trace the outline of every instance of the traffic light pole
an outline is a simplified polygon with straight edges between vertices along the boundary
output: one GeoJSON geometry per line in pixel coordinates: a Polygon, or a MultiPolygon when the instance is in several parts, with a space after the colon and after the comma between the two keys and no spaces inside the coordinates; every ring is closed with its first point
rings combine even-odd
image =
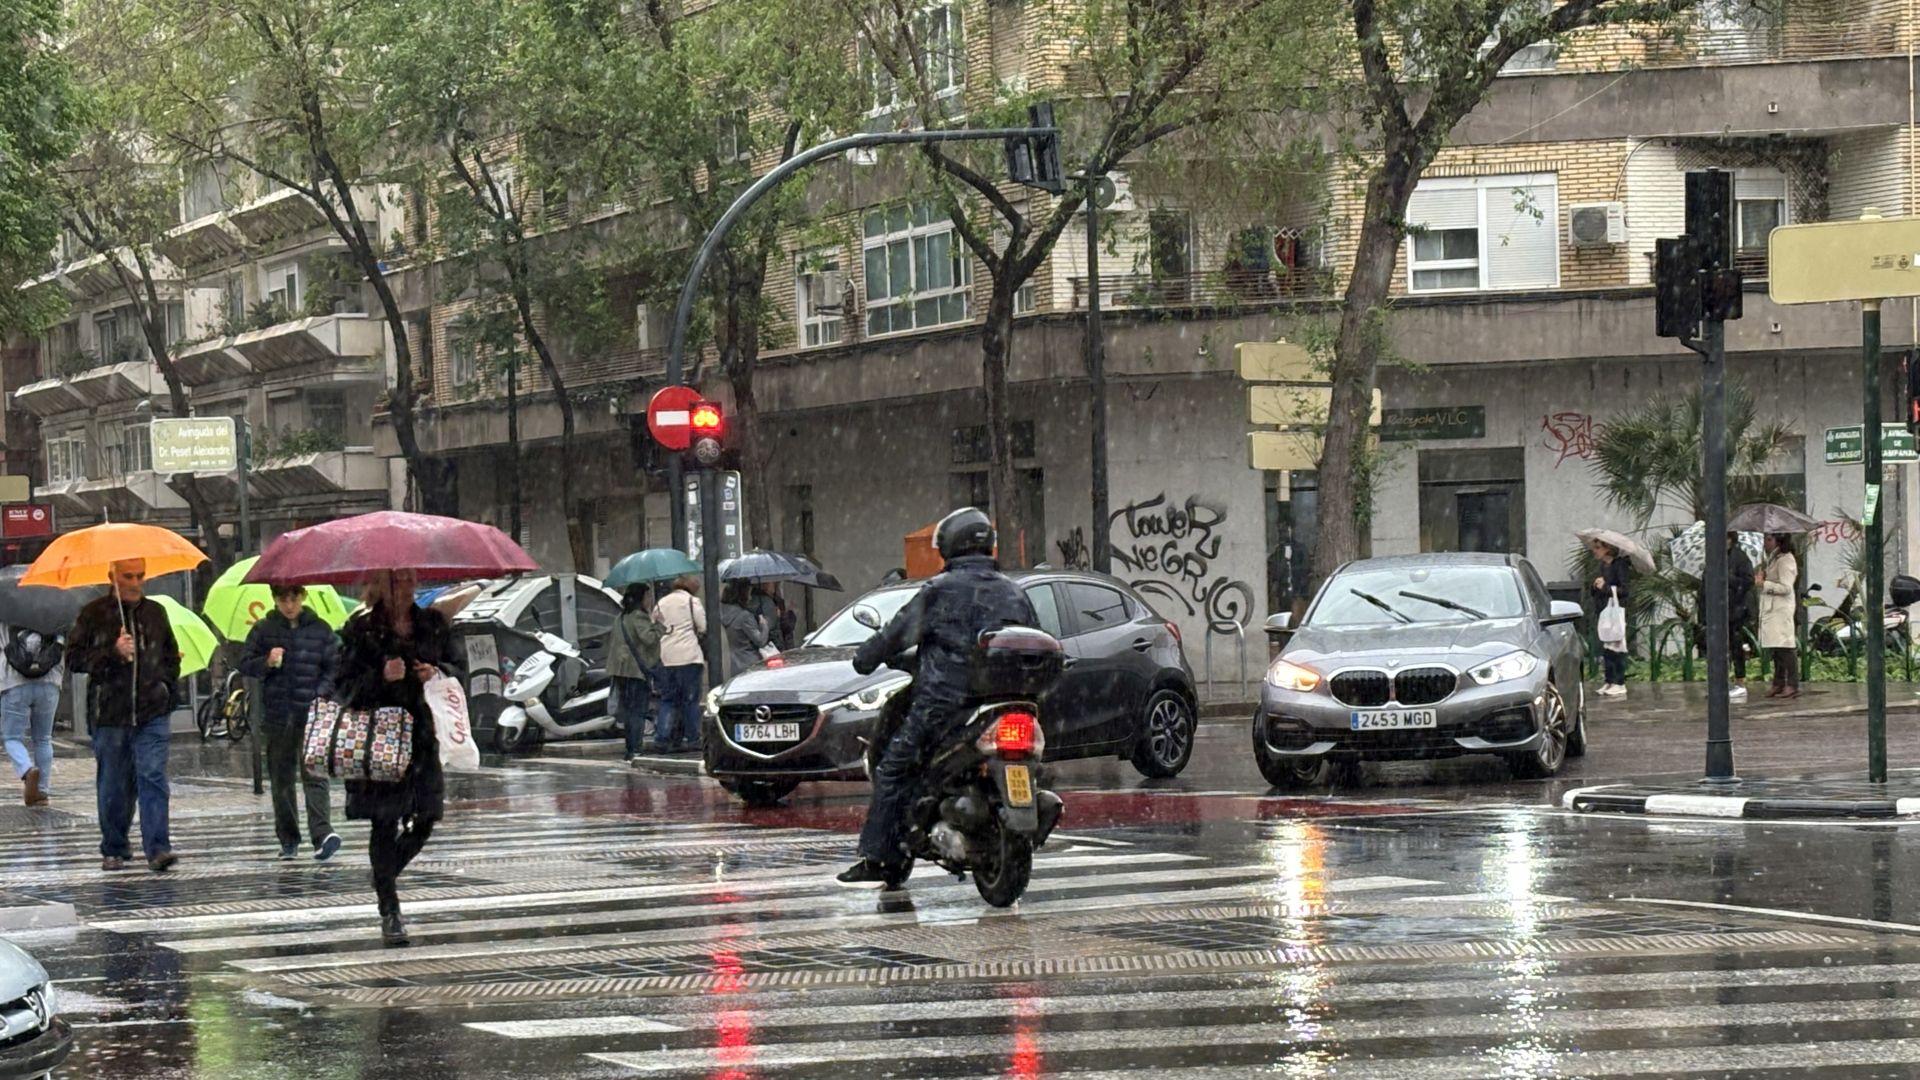
{"type": "Polygon", "coordinates": [[[1867,715],[1869,782],[1884,783],[1887,778],[1883,583],[1884,537],[1877,494],[1882,481],[1882,439],[1880,377],[1881,301],[1862,301],[1863,370],[1864,374],[1863,430],[1864,472],[1868,497],[1862,516],[1866,561],[1861,617],[1865,625],[1867,660],[1867,715]]]}
{"type": "Polygon", "coordinates": [[[1735,783],[1730,725],[1729,668],[1731,630],[1728,617],[1727,550],[1725,380],[1725,328],[1722,319],[1706,319],[1702,347],[1702,455],[1705,513],[1704,640],[1708,670],[1707,733],[1704,783],[1715,784],[1735,783]]]}
{"type": "MultiPolygon", "coordinates": [[[[685,369],[686,336],[696,296],[708,265],[741,217],[768,193],[798,171],[818,161],[851,150],[888,145],[920,145],[944,142],[984,141],[1057,137],[1059,129],[1050,125],[1008,128],[869,132],[836,139],[802,151],[763,175],[745,190],[720,217],[697,250],[677,302],[671,332],[665,379],[668,384],[692,384],[700,374],[698,362],[690,376],[685,369]]],[[[672,522],[676,539],[686,536],[686,512],[682,465],[676,454],[668,462],[672,522]]],[[[716,550],[709,542],[703,550],[716,550]]]]}
{"type": "Polygon", "coordinates": [[[706,615],[704,640],[709,686],[718,686],[723,679],[725,654],[723,630],[720,619],[721,589],[719,566],[722,552],[720,498],[717,468],[705,467],[699,469],[704,605],[706,615]]]}
{"type": "Polygon", "coordinates": [[[1098,573],[1111,573],[1109,466],[1108,461],[1108,410],[1103,333],[1101,323],[1102,292],[1099,267],[1098,186],[1102,176],[1089,170],[1085,178],[1086,189],[1087,269],[1089,286],[1086,328],[1086,360],[1089,376],[1091,445],[1090,458],[1092,515],[1091,568],[1098,573]]]}

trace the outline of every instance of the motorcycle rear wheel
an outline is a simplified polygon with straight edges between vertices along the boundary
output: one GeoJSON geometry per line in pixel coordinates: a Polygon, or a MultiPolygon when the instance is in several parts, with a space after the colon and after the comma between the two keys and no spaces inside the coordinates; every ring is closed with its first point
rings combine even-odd
{"type": "Polygon", "coordinates": [[[973,844],[972,869],[976,888],[983,900],[995,907],[1010,907],[1023,895],[1031,879],[1033,850],[1030,838],[1012,833],[995,826],[989,835],[973,844]]]}

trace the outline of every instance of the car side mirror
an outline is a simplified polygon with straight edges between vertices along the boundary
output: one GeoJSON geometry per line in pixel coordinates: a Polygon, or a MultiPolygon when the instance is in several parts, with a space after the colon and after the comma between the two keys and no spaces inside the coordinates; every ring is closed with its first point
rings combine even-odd
{"type": "Polygon", "coordinates": [[[1282,612],[1271,615],[1265,620],[1264,629],[1267,634],[1272,637],[1281,637],[1291,634],[1294,630],[1291,612],[1282,612]]]}
{"type": "Polygon", "coordinates": [[[852,613],[853,619],[862,626],[875,631],[882,630],[882,625],[877,611],[868,605],[861,605],[856,607],[852,613]]]}
{"type": "Polygon", "coordinates": [[[1570,601],[1554,600],[1550,602],[1549,615],[1541,623],[1546,626],[1575,624],[1583,618],[1585,613],[1581,605],[1570,601]]]}

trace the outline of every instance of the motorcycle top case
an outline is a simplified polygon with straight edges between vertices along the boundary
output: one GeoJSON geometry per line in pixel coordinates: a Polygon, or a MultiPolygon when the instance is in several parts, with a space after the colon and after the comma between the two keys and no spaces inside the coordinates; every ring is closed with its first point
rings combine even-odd
{"type": "Polygon", "coordinates": [[[1920,580],[1907,575],[1896,575],[1891,580],[1889,587],[1890,598],[1895,606],[1905,607],[1920,604],[1920,580]]]}
{"type": "Polygon", "coordinates": [[[1033,697],[1045,692],[1058,680],[1064,665],[1064,651],[1060,641],[1042,631],[1024,627],[1009,627],[981,634],[969,669],[970,693],[978,697],[1033,697]]]}

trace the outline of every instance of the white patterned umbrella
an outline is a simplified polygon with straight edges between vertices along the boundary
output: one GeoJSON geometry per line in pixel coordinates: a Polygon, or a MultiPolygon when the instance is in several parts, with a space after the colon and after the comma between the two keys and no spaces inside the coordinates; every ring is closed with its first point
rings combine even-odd
{"type": "MultiPolygon", "coordinates": [[[[1703,577],[1705,566],[1705,523],[1697,521],[1673,538],[1667,546],[1674,569],[1695,577],[1703,577]]],[[[1756,566],[1763,558],[1763,536],[1757,532],[1741,532],[1736,534],[1741,548],[1756,566]]]]}

